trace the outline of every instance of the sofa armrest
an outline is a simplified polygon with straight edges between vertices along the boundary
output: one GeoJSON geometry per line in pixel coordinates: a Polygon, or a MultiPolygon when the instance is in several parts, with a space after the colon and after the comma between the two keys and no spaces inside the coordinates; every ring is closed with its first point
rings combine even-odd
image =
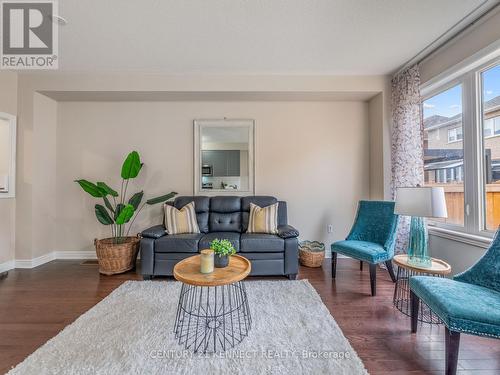
{"type": "Polygon", "coordinates": [[[141,271],[142,275],[148,277],[153,275],[154,271],[154,245],[155,239],[151,238],[142,238],[140,242],[141,264],[141,271]]]}
{"type": "Polygon", "coordinates": [[[142,232],[141,234],[143,238],[150,238],[157,239],[166,235],[167,234],[164,226],[162,225],[158,225],[151,227],[143,231],[142,232]]]}
{"type": "Polygon", "coordinates": [[[299,237],[299,233],[297,229],[290,225],[284,225],[278,227],[278,236],[284,239],[293,238],[299,237]]]}
{"type": "Polygon", "coordinates": [[[284,275],[296,275],[298,272],[298,239],[294,237],[295,238],[288,238],[284,240],[285,244],[284,261],[284,275]]]}

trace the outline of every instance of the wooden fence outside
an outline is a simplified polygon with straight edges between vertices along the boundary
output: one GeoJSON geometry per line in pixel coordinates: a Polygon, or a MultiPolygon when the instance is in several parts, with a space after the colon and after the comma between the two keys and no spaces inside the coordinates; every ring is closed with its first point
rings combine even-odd
{"type": "MultiPolygon", "coordinates": [[[[464,188],[462,184],[428,184],[434,186],[440,186],[444,187],[448,214],[448,218],[442,221],[452,224],[456,224],[463,225],[464,221],[464,188]]],[[[500,224],[500,184],[486,184],[486,219],[487,229],[496,230],[500,224]]]]}

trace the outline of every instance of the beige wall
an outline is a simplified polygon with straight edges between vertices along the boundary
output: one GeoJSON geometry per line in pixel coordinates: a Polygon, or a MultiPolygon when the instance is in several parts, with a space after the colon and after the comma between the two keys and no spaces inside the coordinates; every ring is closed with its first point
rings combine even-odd
{"type": "MultiPolygon", "coordinates": [[[[272,194],[289,201],[291,222],[301,229],[304,238],[320,239],[328,243],[346,235],[352,222],[357,201],[370,195],[370,173],[381,172],[385,186],[377,185],[377,196],[385,195],[388,178],[387,151],[375,164],[370,161],[372,143],[388,145],[387,77],[277,76],[168,76],[141,74],[67,74],[47,72],[20,74],[18,80],[17,203],[15,207],[15,258],[28,260],[55,251],[93,250],[92,239],[110,234],[95,220],[92,208],[95,202],[84,194],[73,181],[77,177],[105,180],[117,185],[122,157],[133,148],[138,148],[147,164],[138,182],[150,196],[175,189],[182,194],[191,194],[193,189],[193,139],[192,120],[196,118],[239,117],[253,118],[257,121],[256,194],[272,194]],[[378,93],[384,93],[380,101],[372,103],[371,115],[367,102],[378,93]],[[334,224],[334,234],[326,235],[326,224],[334,224]],[[370,130],[375,116],[378,123],[375,130],[370,130]],[[384,106],[378,112],[374,105],[384,106]]],[[[134,231],[159,220],[160,208],[156,207],[143,215],[134,231]]]]}
{"type": "Polygon", "coordinates": [[[384,150],[384,136],[379,136],[384,134],[383,104],[383,94],[381,93],[372,98],[368,103],[368,107],[370,122],[370,127],[369,129],[371,142],[370,143],[370,199],[384,199],[384,173],[380,173],[384,171],[384,151],[386,152],[389,150],[384,150]]]}
{"type": "MultiPolygon", "coordinates": [[[[11,261],[15,258],[14,252],[15,246],[15,207],[16,202],[15,198],[2,198],[0,201],[0,264],[11,261]]],[[[17,76],[15,73],[7,72],[0,72],[0,111],[15,115],[17,115],[17,76]]]]}
{"type": "MultiPolygon", "coordinates": [[[[93,238],[105,236],[109,234],[95,219],[92,207],[95,200],[85,195],[72,180],[79,177],[106,181],[118,188],[120,167],[123,156],[132,149],[138,149],[146,165],[135,185],[131,187],[131,192],[143,187],[149,197],[173,190],[183,194],[193,194],[193,119],[232,117],[256,119],[256,194],[274,195],[289,202],[289,221],[301,229],[302,238],[322,240],[327,243],[344,237],[350,227],[358,199],[369,197],[369,139],[368,104],[361,102],[145,102],[122,103],[68,102],[58,104],[56,202],[56,227],[65,229],[58,232],[56,250],[91,250],[93,238]],[[334,224],[334,235],[327,235],[326,224],[334,224]]],[[[138,221],[133,232],[162,220],[160,206],[151,209],[138,221]]]]}

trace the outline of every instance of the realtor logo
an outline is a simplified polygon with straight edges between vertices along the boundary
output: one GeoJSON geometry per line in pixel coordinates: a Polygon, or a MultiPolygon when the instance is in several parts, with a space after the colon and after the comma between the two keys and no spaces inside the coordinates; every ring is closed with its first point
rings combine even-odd
{"type": "Polygon", "coordinates": [[[58,58],[57,53],[58,42],[57,37],[57,22],[53,22],[53,16],[58,5],[54,0],[36,1],[1,0],[1,18],[2,25],[1,30],[2,34],[1,41],[0,69],[57,69],[58,58]]]}

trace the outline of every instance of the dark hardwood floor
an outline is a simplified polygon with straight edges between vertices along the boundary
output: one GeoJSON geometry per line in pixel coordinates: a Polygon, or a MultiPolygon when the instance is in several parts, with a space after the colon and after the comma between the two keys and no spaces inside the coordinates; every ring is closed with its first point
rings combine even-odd
{"type": "MultiPolygon", "coordinates": [[[[301,267],[299,277],[308,279],[317,291],[371,374],[438,374],[444,371],[444,327],[421,325],[416,335],[410,334],[410,320],[392,307],[393,284],[387,272],[379,270],[377,280],[377,297],[370,297],[368,266],[359,272],[359,263],[348,259],[339,259],[336,282],[331,280],[330,261],[326,260],[322,268],[316,269],[301,267]]],[[[96,304],[126,280],[142,279],[134,272],[113,276],[102,276],[97,273],[97,265],[82,265],[80,261],[54,261],[31,270],[10,270],[8,277],[0,279],[0,372],[6,372],[90,308],[96,304]]],[[[459,374],[500,374],[500,340],[462,335],[459,360],[459,374]]]]}

